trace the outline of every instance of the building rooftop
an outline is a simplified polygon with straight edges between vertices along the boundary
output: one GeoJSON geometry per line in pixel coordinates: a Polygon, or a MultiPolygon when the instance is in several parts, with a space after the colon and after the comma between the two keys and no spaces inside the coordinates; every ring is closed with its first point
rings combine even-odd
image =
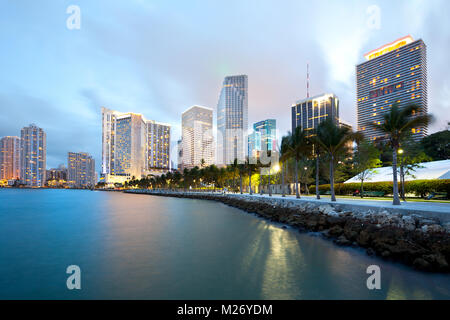
{"type": "Polygon", "coordinates": [[[306,98],[296,101],[296,104],[295,102],[294,106],[300,103],[306,102],[312,100],[323,99],[327,99],[331,97],[333,97],[337,98],[337,96],[335,94],[331,93],[322,93],[324,94],[317,95],[312,97],[306,98]]]}

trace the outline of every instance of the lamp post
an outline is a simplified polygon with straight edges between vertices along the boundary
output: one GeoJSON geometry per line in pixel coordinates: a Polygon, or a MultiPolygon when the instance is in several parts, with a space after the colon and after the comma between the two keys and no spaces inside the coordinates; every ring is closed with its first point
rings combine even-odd
{"type": "MultiPolygon", "coordinates": [[[[269,166],[269,180],[268,178],[269,182],[269,196],[272,196],[271,179],[271,174],[272,168],[273,167],[269,166]]],[[[274,173],[275,173],[279,172],[280,168],[279,164],[277,163],[273,168],[274,173]]]]}

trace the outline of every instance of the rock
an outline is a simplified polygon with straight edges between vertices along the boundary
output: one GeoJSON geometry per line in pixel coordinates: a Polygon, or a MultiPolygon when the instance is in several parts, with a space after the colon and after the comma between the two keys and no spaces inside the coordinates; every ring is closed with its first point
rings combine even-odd
{"type": "Polygon", "coordinates": [[[386,250],[382,252],[381,255],[383,258],[386,258],[390,256],[391,255],[390,251],[386,250]]]}
{"type": "Polygon", "coordinates": [[[371,240],[370,233],[365,230],[362,230],[358,236],[356,241],[360,246],[365,247],[369,245],[371,240]]]}
{"type": "Polygon", "coordinates": [[[327,205],[321,205],[318,207],[318,211],[324,214],[329,215],[329,213],[334,212],[334,210],[330,205],[326,204],[327,205]]]}
{"type": "Polygon", "coordinates": [[[410,216],[403,216],[399,225],[401,227],[406,229],[407,230],[412,231],[416,229],[416,222],[414,218],[410,216]]]}
{"type": "Polygon", "coordinates": [[[424,255],[423,258],[438,270],[444,270],[448,269],[449,266],[444,256],[440,254],[430,254],[428,255],[424,255]]]}
{"type": "Polygon", "coordinates": [[[433,225],[437,223],[437,221],[433,219],[429,219],[421,218],[418,222],[419,227],[421,227],[427,225],[433,225]]]}
{"type": "Polygon", "coordinates": [[[418,269],[421,270],[429,270],[431,266],[427,261],[422,258],[416,258],[413,262],[413,266],[418,269]]]}
{"type": "Polygon", "coordinates": [[[343,231],[342,227],[338,226],[340,225],[336,225],[334,226],[328,230],[328,234],[333,237],[338,237],[342,235],[343,231]]]}
{"type": "Polygon", "coordinates": [[[351,244],[351,240],[350,242],[344,235],[341,235],[341,236],[334,240],[334,241],[337,245],[346,246],[351,244]]]}
{"type": "Polygon", "coordinates": [[[443,230],[444,229],[446,233],[450,233],[450,222],[447,223],[446,222],[443,226],[443,230]]]}
{"type": "Polygon", "coordinates": [[[427,233],[440,233],[445,232],[445,230],[442,226],[435,224],[431,224],[433,225],[423,225],[421,228],[422,232],[427,233]]]}

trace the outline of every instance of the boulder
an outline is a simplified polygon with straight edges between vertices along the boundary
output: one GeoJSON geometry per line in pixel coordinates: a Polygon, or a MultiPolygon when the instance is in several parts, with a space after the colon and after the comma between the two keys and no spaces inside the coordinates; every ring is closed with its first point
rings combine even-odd
{"type": "Polygon", "coordinates": [[[328,235],[330,235],[332,237],[338,237],[342,235],[343,231],[342,227],[338,226],[340,225],[336,225],[334,226],[328,230],[328,235]]]}
{"type": "Polygon", "coordinates": [[[344,246],[351,245],[352,242],[347,239],[344,235],[339,236],[336,240],[335,238],[334,242],[338,245],[344,246]]]}

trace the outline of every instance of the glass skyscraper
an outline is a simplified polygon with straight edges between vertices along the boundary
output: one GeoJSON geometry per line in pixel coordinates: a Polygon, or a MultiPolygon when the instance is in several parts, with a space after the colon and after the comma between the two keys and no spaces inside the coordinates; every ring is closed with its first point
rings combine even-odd
{"type": "Polygon", "coordinates": [[[259,121],[253,125],[253,131],[261,133],[261,146],[262,150],[267,151],[276,151],[277,146],[276,127],[276,119],[266,119],[268,120],[259,121]]]}
{"type": "Polygon", "coordinates": [[[248,136],[248,79],[247,75],[239,75],[235,76],[229,76],[224,79],[217,107],[217,164],[224,165],[231,163],[236,159],[240,161],[244,161],[247,154],[248,136]]]}
{"type": "Polygon", "coordinates": [[[46,135],[42,128],[40,128],[33,124],[25,127],[21,130],[21,170],[20,179],[23,184],[33,187],[44,187],[46,180],[46,135]]]}
{"type": "MultiPolygon", "coordinates": [[[[401,108],[414,103],[420,108],[419,112],[424,114],[428,113],[427,86],[427,67],[426,44],[421,40],[414,41],[411,36],[407,36],[365,54],[366,61],[356,66],[357,92],[357,120],[358,128],[368,139],[373,140],[385,138],[383,134],[370,125],[383,123],[383,115],[388,112],[394,103],[398,103],[401,108]]],[[[427,126],[413,128],[411,134],[416,141],[427,135],[427,126]]]]}
{"type": "Polygon", "coordinates": [[[250,158],[254,158],[255,159],[259,158],[261,150],[262,150],[261,141],[261,132],[260,132],[255,131],[248,135],[248,154],[250,158]]]}
{"type": "Polygon", "coordinates": [[[301,100],[295,103],[291,108],[292,114],[292,133],[299,126],[304,130],[311,131],[317,128],[318,124],[329,118],[338,125],[339,123],[339,98],[333,94],[323,94],[314,97],[301,100]]]}

